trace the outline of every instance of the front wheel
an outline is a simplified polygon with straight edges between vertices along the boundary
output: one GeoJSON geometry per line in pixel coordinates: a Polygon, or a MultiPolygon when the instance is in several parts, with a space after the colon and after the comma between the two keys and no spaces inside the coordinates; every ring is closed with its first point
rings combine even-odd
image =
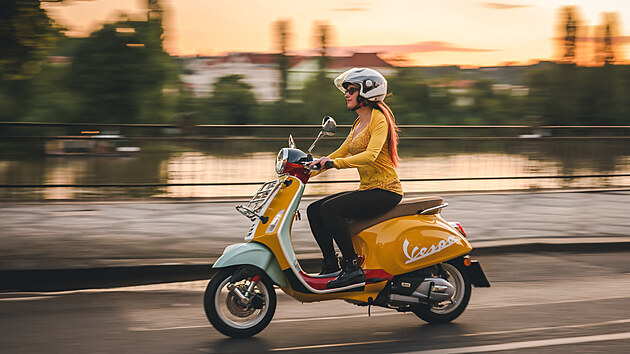
{"type": "Polygon", "coordinates": [[[204,307],[206,315],[211,324],[220,332],[230,337],[237,338],[244,338],[253,336],[263,330],[269,323],[274,315],[277,301],[273,283],[264,273],[255,283],[252,278],[244,279],[234,282],[229,281],[236,268],[224,268],[213,277],[208,285],[204,295],[204,307]]]}
{"type": "Polygon", "coordinates": [[[450,300],[434,304],[424,304],[418,305],[411,310],[420,318],[430,323],[436,324],[449,322],[455,319],[463,313],[470,299],[471,293],[471,284],[464,271],[462,262],[456,259],[441,264],[443,271],[442,277],[454,286],[455,290],[454,294],[450,300]]]}

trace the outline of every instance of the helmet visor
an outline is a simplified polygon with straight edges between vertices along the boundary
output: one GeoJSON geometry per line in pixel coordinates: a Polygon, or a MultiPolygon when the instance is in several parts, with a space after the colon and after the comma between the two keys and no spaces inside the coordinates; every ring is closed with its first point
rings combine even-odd
{"type": "MultiPolygon", "coordinates": [[[[357,68],[352,68],[339,75],[334,81],[335,86],[342,92],[345,92],[344,81],[349,74],[359,69],[357,68]]],[[[345,83],[346,84],[351,84],[349,83],[345,83]]]]}

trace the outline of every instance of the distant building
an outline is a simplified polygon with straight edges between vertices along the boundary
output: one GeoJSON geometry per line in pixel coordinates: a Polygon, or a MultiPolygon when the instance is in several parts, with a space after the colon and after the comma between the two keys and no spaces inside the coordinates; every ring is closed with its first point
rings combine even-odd
{"type": "MultiPolygon", "coordinates": [[[[198,96],[211,96],[214,84],[219,78],[230,75],[241,75],[244,82],[252,86],[252,91],[259,102],[274,102],[281,98],[281,77],[277,63],[277,54],[255,53],[233,53],[223,56],[180,57],[187,73],[181,76],[181,81],[198,96]]],[[[468,106],[475,103],[470,96],[475,83],[480,80],[490,80],[493,84],[492,89],[495,94],[517,96],[526,96],[530,94],[527,85],[527,74],[530,70],[541,69],[554,63],[542,61],[534,65],[514,66],[500,66],[473,68],[462,68],[458,66],[440,66],[407,68],[417,72],[419,76],[431,82],[431,97],[444,96],[448,93],[455,96],[454,105],[459,106],[468,106]]],[[[325,70],[327,77],[333,78],[352,67],[369,67],[377,70],[387,77],[393,76],[398,68],[387,62],[376,53],[355,53],[349,56],[333,56],[328,58],[328,64],[325,70]]],[[[288,56],[288,71],[287,86],[290,91],[298,91],[304,88],[305,84],[319,73],[320,56],[288,56]]]]}
{"type": "Polygon", "coordinates": [[[529,87],[522,85],[498,84],[492,84],[492,91],[496,94],[500,94],[512,96],[529,96],[529,87]]]}
{"type": "Polygon", "coordinates": [[[280,99],[280,74],[278,70],[274,54],[246,53],[233,53],[225,56],[213,57],[194,57],[182,58],[184,66],[188,73],[180,76],[181,80],[199,96],[210,96],[213,90],[213,85],[219,78],[230,75],[243,75],[243,82],[252,86],[252,90],[257,99],[262,102],[276,101],[280,99]]]}
{"type": "MultiPolygon", "coordinates": [[[[354,68],[366,67],[374,69],[378,71],[386,77],[393,75],[397,71],[395,67],[379,57],[377,53],[355,53],[351,56],[341,57],[337,56],[328,58],[329,62],[327,68],[325,69],[327,76],[333,78],[349,69],[354,68]]],[[[319,71],[319,57],[306,57],[290,68],[289,72],[288,89],[293,90],[298,90],[302,89],[307,81],[315,76],[319,71]]]]}
{"type": "Polygon", "coordinates": [[[535,64],[518,66],[517,65],[501,66],[493,66],[474,68],[462,68],[458,66],[437,66],[417,67],[409,68],[426,80],[435,80],[447,78],[457,78],[457,80],[471,80],[475,81],[482,80],[488,80],[498,84],[527,85],[527,74],[532,70],[544,68],[554,65],[552,62],[545,61],[541,61],[535,64]]]}
{"type": "MultiPolygon", "coordinates": [[[[281,79],[277,64],[277,54],[249,53],[234,53],[223,56],[213,57],[185,57],[181,58],[187,73],[181,75],[181,79],[197,96],[208,96],[212,94],[213,85],[219,78],[230,75],[243,75],[242,81],[252,86],[252,90],[258,101],[263,102],[272,102],[280,99],[280,87],[281,79]]],[[[343,57],[329,57],[329,64],[326,70],[327,76],[333,77],[353,67],[369,67],[377,70],[385,76],[395,74],[396,68],[382,59],[375,53],[356,53],[351,56],[343,57]]],[[[289,56],[289,64],[287,84],[289,90],[301,90],[307,81],[315,76],[319,71],[319,56],[289,56]]]]}

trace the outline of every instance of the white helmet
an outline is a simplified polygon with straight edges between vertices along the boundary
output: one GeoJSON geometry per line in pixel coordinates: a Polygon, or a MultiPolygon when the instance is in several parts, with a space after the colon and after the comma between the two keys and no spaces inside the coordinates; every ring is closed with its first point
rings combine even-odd
{"type": "Polygon", "coordinates": [[[352,68],[338,76],[334,81],[335,86],[341,91],[345,93],[347,86],[352,84],[360,86],[359,96],[369,101],[383,101],[387,93],[387,81],[380,73],[375,70],[367,68],[352,68]]]}

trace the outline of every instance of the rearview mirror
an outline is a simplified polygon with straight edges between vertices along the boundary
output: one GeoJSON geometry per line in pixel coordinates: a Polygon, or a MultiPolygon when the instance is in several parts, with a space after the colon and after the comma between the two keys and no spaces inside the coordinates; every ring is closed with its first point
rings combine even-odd
{"type": "Polygon", "coordinates": [[[322,130],[323,134],[328,136],[332,136],[335,134],[336,128],[336,124],[335,120],[331,117],[329,116],[325,116],[322,121],[322,130]]]}
{"type": "Polygon", "coordinates": [[[325,116],[322,121],[322,129],[313,143],[308,150],[308,154],[311,154],[312,150],[315,146],[318,141],[324,136],[333,136],[335,132],[336,128],[336,124],[335,120],[331,117],[329,116],[325,116]]]}

